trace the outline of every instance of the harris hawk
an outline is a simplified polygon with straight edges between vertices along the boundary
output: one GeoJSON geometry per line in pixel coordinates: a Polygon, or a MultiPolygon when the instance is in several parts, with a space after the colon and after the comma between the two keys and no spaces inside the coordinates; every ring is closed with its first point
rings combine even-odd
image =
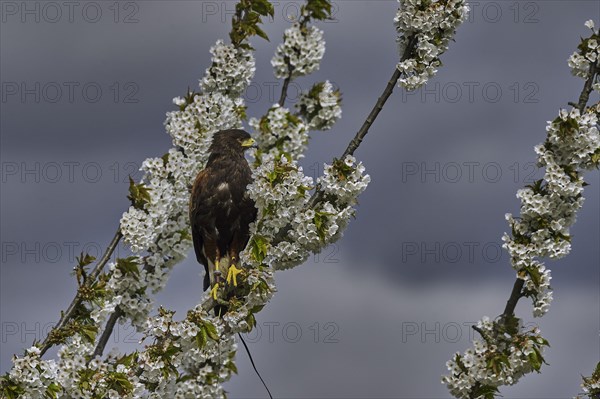
{"type": "Polygon", "coordinates": [[[249,225],[256,219],[257,211],[254,202],[248,195],[246,188],[252,181],[251,169],[244,155],[245,150],[253,146],[254,142],[249,133],[239,129],[221,130],[214,134],[209,150],[210,155],[205,168],[197,176],[192,188],[189,212],[194,247],[197,261],[205,266],[204,290],[211,287],[211,295],[216,299],[218,287],[225,281],[229,284],[237,285],[236,276],[242,270],[236,267],[240,252],[244,250],[249,240],[249,225]],[[227,277],[223,280],[223,272],[227,272],[227,277]]]}

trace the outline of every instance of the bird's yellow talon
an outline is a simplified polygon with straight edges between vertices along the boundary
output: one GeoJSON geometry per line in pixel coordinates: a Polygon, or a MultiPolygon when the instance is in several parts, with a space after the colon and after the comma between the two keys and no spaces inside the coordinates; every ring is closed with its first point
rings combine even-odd
{"type": "Polygon", "coordinates": [[[231,284],[231,281],[233,281],[233,285],[237,287],[237,275],[241,273],[243,269],[238,269],[233,263],[229,268],[228,274],[226,279],[228,284],[231,284]]]}
{"type": "Polygon", "coordinates": [[[211,295],[215,301],[217,298],[217,294],[219,285],[217,284],[215,284],[211,290],[211,295]]]}

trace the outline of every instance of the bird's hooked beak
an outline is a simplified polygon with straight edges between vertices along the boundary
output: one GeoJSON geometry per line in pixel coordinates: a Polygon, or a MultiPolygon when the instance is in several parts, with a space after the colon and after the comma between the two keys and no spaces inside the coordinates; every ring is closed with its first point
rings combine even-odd
{"type": "Polygon", "coordinates": [[[256,147],[254,144],[257,142],[252,138],[245,139],[247,140],[242,141],[241,146],[244,148],[256,147]]]}

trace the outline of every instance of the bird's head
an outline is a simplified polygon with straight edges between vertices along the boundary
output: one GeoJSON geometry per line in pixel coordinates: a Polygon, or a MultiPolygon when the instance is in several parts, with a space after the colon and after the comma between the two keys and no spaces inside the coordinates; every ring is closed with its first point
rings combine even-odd
{"type": "Polygon", "coordinates": [[[218,132],[213,135],[213,140],[210,149],[210,153],[216,153],[231,152],[241,154],[249,148],[254,147],[255,141],[250,134],[243,130],[237,129],[232,129],[228,130],[223,130],[218,132]]]}

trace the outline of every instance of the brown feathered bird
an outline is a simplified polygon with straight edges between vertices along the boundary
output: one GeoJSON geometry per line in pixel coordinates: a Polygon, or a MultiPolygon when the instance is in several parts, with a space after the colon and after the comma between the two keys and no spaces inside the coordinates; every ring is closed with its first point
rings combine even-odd
{"type": "Polygon", "coordinates": [[[211,294],[216,298],[218,286],[224,281],[222,273],[227,272],[226,282],[237,285],[236,276],[240,271],[236,266],[239,260],[239,254],[245,247],[249,239],[249,225],[256,219],[257,211],[253,200],[248,196],[246,188],[252,181],[251,170],[244,156],[244,151],[253,146],[254,142],[249,133],[238,129],[220,131],[214,134],[212,143],[209,149],[210,154],[206,167],[198,175],[192,188],[189,213],[195,252],[197,261],[205,266],[204,290],[212,286],[211,294]]]}

